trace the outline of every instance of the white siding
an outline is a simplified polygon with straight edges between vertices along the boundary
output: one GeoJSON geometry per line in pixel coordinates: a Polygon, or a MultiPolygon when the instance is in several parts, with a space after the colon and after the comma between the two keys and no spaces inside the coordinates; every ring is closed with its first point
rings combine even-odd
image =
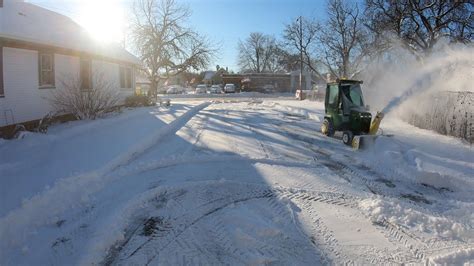
{"type": "MultiPolygon", "coordinates": [[[[38,51],[3,47],[4,86],[5,97],[0,99],[0,126],[10,125],[9,124],[18,123],[39,119],[52,110],[47,98],[56,90],[62,89],[62,85],[61,81],[70,77],[78,78],[80,70],[80,58],[58,54],[55,54],[55,78],[56,88],[50,89],[39,89],[38,74],[38,51]]],[[[92,73],[98,73],[102,72],[108,80],[120,94],[123,99],[127,96],[133,94],[134,89],[120,89],[119,68],[119,64],[95,60],[92,60],[92,73]]],[[[132,87],[136,87],[134,83],[132,87]]]]}
{"type": "Polygon", "coordinates": [[[128,96],[134,94],[134,88],[136,83],[132,82],[132,88],[128,89],[124,89],[120,88],[120,80],[119,71],[120,65],[116,63],[112,63],[98,60],[92,60],[92,71],[95,75],[100,74],[104,75],[107,80],[112,83],[112,86],[116,89],[119,94],[122,101],[128,96]]]}
{"type": "Polygon", "coordinates": [[[80,71],[80,58],[76,57],[58,54],[55,54],[55,81],[56,89],[63,89],[62,81],[66,79],[71,78],[78,79],[80,71]]]}
{"type": "Polygon", "coordinates": [[[4,84],[5,98],[1,99],[0,106],[2,119],[0,119],[2,125],[11,124],[13,119],[16,123],[24,121],[31,120],[36,118],[36,112],[47,112],[47,109],[44,105],[44,101],[40,96],[40,92],[38,88],[38,53],[35,51],[3,47],[4,84]]]}

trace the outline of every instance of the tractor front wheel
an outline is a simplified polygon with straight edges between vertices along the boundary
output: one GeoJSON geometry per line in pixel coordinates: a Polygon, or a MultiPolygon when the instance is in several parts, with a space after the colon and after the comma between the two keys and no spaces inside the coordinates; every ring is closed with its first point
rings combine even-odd
{"type": "Polygon", "coordinates": [[[321,126],[321,131],[324,135],[329,136],[329,137],[334,135],[334,127],[331,121],[332,120],[326,119],[325,118],[321,126]]]}
{"type": "Polygon", "coordinates": [[[352,144],[353,134],[351,131],[344,131],[342,137],[343,143],[347,145],[351,145],[352,144]]]}

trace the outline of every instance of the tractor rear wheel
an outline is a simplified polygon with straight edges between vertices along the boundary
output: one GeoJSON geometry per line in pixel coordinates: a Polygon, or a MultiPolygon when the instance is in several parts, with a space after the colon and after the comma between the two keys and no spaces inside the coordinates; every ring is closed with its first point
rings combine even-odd
{"type": "Polygon", "coordinates": [[[352,145],[353,133],[350,131],[344,131],[342,136],[342,140],[344,144],[348,145],[352,145]]]}
{"type": "Polygon", "coordinates": [[[321,126],[321,131],[324,135],[329,136],[329,137],[334,135],[334,127],[331,120],[326,118],[323,122],[321,126]]]}

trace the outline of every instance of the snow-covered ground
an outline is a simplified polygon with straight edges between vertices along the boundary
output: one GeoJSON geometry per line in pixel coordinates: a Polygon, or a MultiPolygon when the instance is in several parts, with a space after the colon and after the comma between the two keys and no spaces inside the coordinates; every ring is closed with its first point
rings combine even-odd
{"type": "Polygon", "coordinates": [[[22,201],[43,190],[50,187],[60,178],[76,175],[99,168],[121,154],[142,139],[146,138],[165,126],[200,102],[189,102],[174,104],[170,109],[150,108],[141,108],[133,110],[126,110],[120,114],[115,114],[107,119],[101,119],[87,122],[77,121],[50,127],[47,135],[30,133],[25,139],[11,141],[3,141],[0,145],[0,216],[4,216],[8,212],[20,206],[22,201]]]}
{"type": "Polygon", "coordinates": [[[23,140],[4,141],[0,142],[0,181],[2,202],[0,217],[0,265],[51,264],[169,264],[173,265],[196,264],[341,264],[345,263],[366,264],[408,263],[454,264],[474,263],[474,148],[456,139],[412,127],[394,118],[387,117],[382,123],[383,133],[395,135],[378,137],[374,146],[364,151],[355,151],[344,145],[338,137],[328,138],[318,132],[325,108],[320,102],[232,97],[234,99],[217,99],[174,103],[171,109],[143,108],[131,110],[109,118],[90,122],[77,122],[55,126],[47,135],[29,135],[23,140]]]}

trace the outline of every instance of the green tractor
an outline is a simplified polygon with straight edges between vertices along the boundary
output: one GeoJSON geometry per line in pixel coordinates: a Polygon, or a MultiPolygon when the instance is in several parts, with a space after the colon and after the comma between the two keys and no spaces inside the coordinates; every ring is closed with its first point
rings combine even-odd
{"type": "Polygon", "coordinates": [[[342,140],[344,144],[353,146],[354,148],[358,149],[362,142],[362,137],[369,135],[375,136],[383,115],[382,113],[377,113],[376,118],[372,122],[372,116],[369,111],[369,107],[365,105],[361,88],[362,81],[354,80],[341,79],[327,84],[325,100],[325,115],[324,120],[321,126],[321,132],[327,136],[333,136],[336,131],[343,131],[342,140]]]}

